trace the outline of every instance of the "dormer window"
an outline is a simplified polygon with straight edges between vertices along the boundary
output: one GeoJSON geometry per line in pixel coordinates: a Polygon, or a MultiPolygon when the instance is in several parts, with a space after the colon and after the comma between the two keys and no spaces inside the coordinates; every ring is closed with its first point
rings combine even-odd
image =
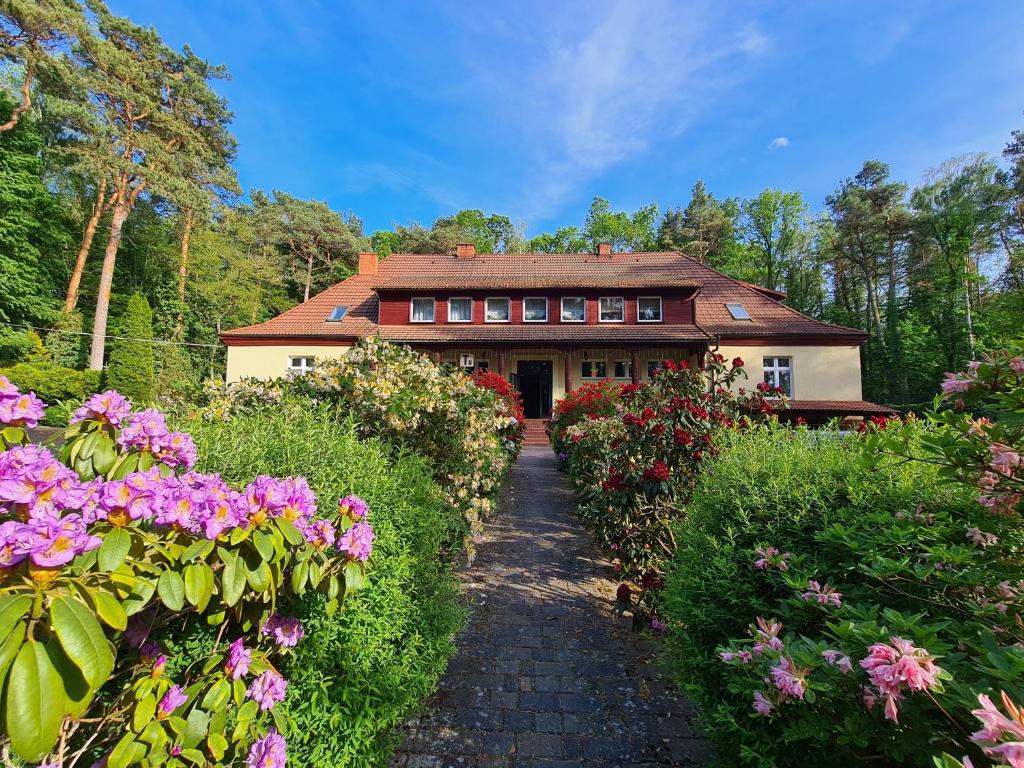
{"type": "Polygon", "coordinates": [[[563,297],[561,300],[561,322],[575,322],[582,323],[586,321],[586,300],[582,297],[563,297]]]}
{"type": "Polygon", "coordinates": [[[348,306],[335,306],[327,318],[327,322],[339,322],[343,320],[346,315],[348,310],[348,306]]]}
{"type": "Polygon", "coordinates": [[[601,297],[599,300],[599,322],[624,322],[624,299],[621,297],[601,297]]]}
{"type": "Polygon", "coordinates": [[[506,297],[490,297],[486,299],[485,318],[485,322],[510,322],[510,299],[506,297]]]}
{"type": "Polygon", "coordinates": [[[454,323],[467,323],[472,322],[472,298],[466,297],[453,297],[448,300],[448,321],[454,323]]]}
{"type": "Polygon", "coordinates": [[[739,320],[750,321],[751,317],[745,307],[739,303],[726,303],[725,305],[733,320],[739,320]]]}
{"type": "Polygon", "coordinates": [[[414,323],[433,323],[435,320],[435,299],[432,297],[415,297],[411,299],[410,316],[410,321],[414,323]]]}
{"type": "Polygon", "coordinates": [[[546,297],[525,297],[523,303],[523,322],[547,322],[548,318],[548,301],[546,297]]]}
{"type": "Polygon", "coordinates": [[[663,315],[661,297],[639,297],[637,300],[637,318],[638,322],[661,322],[663,315]]]}

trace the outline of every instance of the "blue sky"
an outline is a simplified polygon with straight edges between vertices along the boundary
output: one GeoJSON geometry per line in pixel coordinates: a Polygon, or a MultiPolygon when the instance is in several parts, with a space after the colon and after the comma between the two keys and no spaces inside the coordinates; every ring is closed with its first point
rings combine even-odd
{"type": "Polygon", "coordinates": [[[527,224],[530,235],[565,224],[580,224],[593,195],[608,197],[616,209],[685,204],[698,177],[718,196],[749,196],[768,186],[803,192],[813,209],[867,158],[890,162],[896,176],[913,184],[945,159],[966,152],[1000,153],[1012,129],[1024,127],[1024,3],[1013,0],[806,2],[664,2],[660,0],[479,2],[436,0],[402,3],[303,0],[110,0],[111,9],[157,29],[172,44],[189,43],[202,57],[229,66],[233,80],[218,85],[236,114],[234,129],[240,143],[237,167],[244,188],[279,189],[361,215],[369,232],[413,219],[424,223],[467,206],[502,213],[527,224]]]}

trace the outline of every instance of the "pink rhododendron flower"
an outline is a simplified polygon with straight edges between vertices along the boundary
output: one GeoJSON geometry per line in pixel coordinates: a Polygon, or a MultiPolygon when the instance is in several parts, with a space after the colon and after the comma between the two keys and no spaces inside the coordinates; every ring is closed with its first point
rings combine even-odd
{"type": "Polygon", "coordinates": [[[826,584],[823,588],[815,579],[808,582],[808,591],[803,592],[802,597],[805,602],[816,602],[821,605],[832,605],[836,607],[841,607],[842,603],[842,594],[826,584]]]}
{"type": "Polygon", "coordinates": [[[656,616],[652,616],[650,624],[651,629],[656,632],[663,632],[668,629],[668,624],[662,621],[656,616]]]}
{"type": "Polygon", "coordinates": [[[1007,446],[998,443],[994,443],[989,446],[989,450],[993,457],[989,465],[994,471],[1006,477],[1012,477],[1017,469],[1021,467],[1022,463],[1022,458],[1020,453],[1007,446]]]}
{"type": "Polygon", "coordinates": [[[966,536],[969,540],[976,545],[984,548],[998,543],[998,537],[993,534],[981,531],[979,528],[974,528],[968,527],[966,536]]]}
{"type": "Polygon", "coordinates": [[[339,500],[339,514],[343,516],[347,516],[355,520],[361,519],[366,517],[369,511],[368,503],[358,496],[350,495],[339,500]]]}
{"type": "Polygon", "coordinates": [[[159,444],[155,453],[157,459],[167,466],[173,468],[182,467],[190,469],[194,466],[198,458],[197,449],[191,436],[182,432],[170,432],[159,444]]]}
{"type": "Polygon", "coordinates": [[[79,555],[97,548],[101,545],[102,540],[88,534],[85,524],[79,515],[70,514],[61,518],[34,521],[27,524],[30,536],[25,543],[26,551],[35,565],[45,568],[52,568],[65,565],[79,555]]]}
{"type": "Polygon", "coordinates": [[[336,531],[332,523],[328,520],[324,519],[320,519],[311,522],[303,528],[302,532],[308,543],[316,549],[322,551],[333,545],[336,539],[336,531]]]}
{"type": "Polygon", "coordinates": [[[834,649],[827,649],[820,654],[829,664],[837,667],[844,674],[848,674],[853,671],[852,663],[849,657],[834,649]]]}
{"type": "Polygon", "coordinates": [[[237,680],[245,676],[248,671],[251,661],[252,656],[251,651],[244,646],[244,638],[239,637],[230,644],[224,672],[234,680],[237,680]]]}
{"type": "Polygon", "coordinates": [[[789,570],[785,560],[792,555],[789,553],[781,553],[776,547],[767,547],[765,548],[758,548],[755,550],[759,557],[754,563],[754,567],[760,570],[764,570],[770,568],[774,568],[783,572],[789,570]]]}
{"type": "Polygon", "coordinates": [[[1024,768],[1024,710],[1013,702],[1005,692],[1001,692],[1001,700],[1007,714],[1002,713],[986,694],[979,694],[978,699],[982,707],[971,711],[983,724],[982,730],[972,734],[971,739],[983,749],[986,755],[1006,763],[1014,768],[1024,768]]]}
{"type": "Polygon", "coordinates": [[[261,710],[269,710],[279,701],[283,700],[286,695],[287,683],[281,675],[272,670],[267,670],[258,676],[251,684],[247,691],[247,696],[257,702],[261,710]]]}
{"type": "Polygon", "coordinates": [[[179,685],[172,685],[160,700],[157,710],[157,719],[164,719],[171,716],[175,710],[186,703],[188,697],[179,685]]]}
{"type": "Polygon", "coordinates": [[[791,697],[803,699],[806,688],[807,669],[798,669],[788,657],[782,656],[777,663],[770,668],[770,672],[774,685],[784,697],[791,697]]]}
{"type": "Polygon", "coordinates": [[[755,641],[753,648],[754,653],[759,655],[765,652],[765,650],[780,651],[784,648],[783,641],[777,636],[782,628],[781,624],[773,619],[767,620],[761,617],[756,618],[757,628],[752,631],[752,635],[755,641]]]}
{"type": "Polygon", "coordinates": [[[304,636],[304,629],[300,621],[295,618],[275,614],[267,619],[261,630],[263,635],[272,637],[276,644],[283,647],[295,647],[304,636]]]}
{"type": "Polygon", "coordinates": [[[248,504],[248,513],[251,521],[255,524],[259,524],[269,517],[282,517],[303,526],[316,511],[316,498],[305,479],[291,477],[281,480],[266,476],[260,476],[247,486],[243,494],[248,504]]]}
{"type": "Polygon", "coordinates": [[[351,526],[337,541],[337,548],[352,560],[365,561],[372,555],[372,543],[375,537],[372,527],[368,523],[358,522],[351,526]]]}
{"type": "Polygon", "coordinates": [[[0,394],[0,424],[19,427],[34,428],[42,418],[45,412],[45,404],[33,393],[6,395],[0,394]]]}
{"type": "Polygon", "coordinates": [[[719,654],[721,659],[725,662],[730,662],[734,660],[738,660],[744,664],[750,663],[754,657],[750,651],[742,650],[740,651],[724,651],[719,654]]]}
{"type": "Polygon", "coordinates": [[[934,664],[934,657],[930,656],[925,649],[915,647],[912,642],[899,637],[892,636],[889,643],[876,643],[869,647],[869,655],[859,663],[866,670],[873,685],[886,699],[886,718],[894,721],[898,720],[896,702],[901,699],[903,688],[917,693],[939,687],[939,675],[942,669],[934,664]]]}
{"type": "Polygon", "coordinates": [[[1009,368],[1018,376],[1024,375],[1024,357],[1016,356],[1009,361],[1009,368]]]}
{"type": "Polygon", "coordinates": [[[128,399],[114,390],[108,390],[102,393],[93,395],[73,413],[69,423],[73,424],[87,420],[93,420],[108,423],[116,427],[120,426],[121,422],[131,414],[132,406],[128,399]]]}
{"type": "Polygon", "coordinates": [[[284,768],[287,762],[286,743],[284,737],[279,734],[275,727],[271,727],[265,736],[255,741],[251,746],[246,759],[246,768],[284,768]]]}
{"type": "Polygon", "coordinates": [[[971,378],[962,377],[956,373],[945,373],[945,379],[941,384],[941,389],[947,396],[954,393],[960,393],[968,391],[974,382],[971,378]]]}
{"type": "Polygon", "coordinates": [[[774,707],[770,701],[765,697],[763,693],[759,691],[755,691],[753,695],[753,707],[756,713],[763,717],[767,717],[772,711],[774,707]]]}

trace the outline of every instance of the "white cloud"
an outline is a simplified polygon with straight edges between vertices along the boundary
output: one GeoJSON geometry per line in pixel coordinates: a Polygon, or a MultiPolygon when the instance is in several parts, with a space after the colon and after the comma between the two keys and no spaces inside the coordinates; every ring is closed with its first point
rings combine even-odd
{"type": "Polygon", "coordinates": [[[770,142],[769,147],[775,149],[784,148],[790,146],[790,139],[785,136],[779,136],[774,139],[770,142]]]}

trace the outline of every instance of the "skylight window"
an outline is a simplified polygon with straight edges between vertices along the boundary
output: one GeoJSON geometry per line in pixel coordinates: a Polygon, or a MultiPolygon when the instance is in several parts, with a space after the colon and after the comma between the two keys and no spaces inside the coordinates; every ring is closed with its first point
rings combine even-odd
{"type": "Polygon", "coordinates": [[[348,306],[336,306],[331,312],[327,319],[328,322],[337,322],[343,320],[348,310],[348,306]]]}
{"type": "Polygon", "coordinates": [[[726,303],[725,305],[734,320],[752,320],[748,312],[742,304],[736,303],[726,303]]]}

